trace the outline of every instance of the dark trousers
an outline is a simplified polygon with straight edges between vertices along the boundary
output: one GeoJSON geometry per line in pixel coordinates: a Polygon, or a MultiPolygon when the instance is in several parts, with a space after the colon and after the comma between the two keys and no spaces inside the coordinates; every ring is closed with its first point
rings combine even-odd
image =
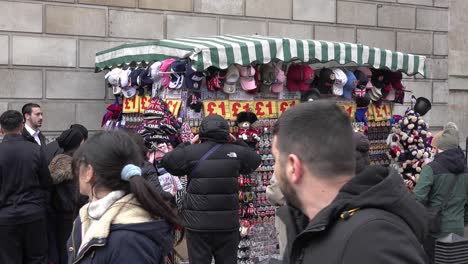
{"type": "Polygon", "coordinates": [[[240,236],[238,231],[228,232],[198,232],[187,230],[186,235],[189,259],[190,263],[199,264],[210,264],[212,260],[213,256],[216,264],[237,264],[237,253],[240,236]]]}
{"type": "Polygon", "coordinates": [[[46,219],[42,219],[28,223],[8,225],[0,225],[0,263],[13,263],[43,264],[47,264],[48,240],[47,241],[46,219]]]}
{"type": "Polygon", "coordinates": [[[423,246],[425,251],[428,258],[428,264],[430,264],[434,263],[434,259],[435,247],[436,238],[431,237],[433,236],[428,235],[428,236],[425,240],[423,246]]]}

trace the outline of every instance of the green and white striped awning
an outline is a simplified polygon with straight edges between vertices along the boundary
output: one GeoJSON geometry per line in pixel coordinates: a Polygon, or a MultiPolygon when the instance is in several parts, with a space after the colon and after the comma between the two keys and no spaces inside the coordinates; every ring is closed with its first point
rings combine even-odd
{"type": "Polygon", "coordinates": [[[359,44],[313,40],[305,40],[286,38],[278,38],[258,36],[221,35],[223,36],[207,37],[179,38],[175,39],[126,44],[96,53],[95,64],[96,72],[114,67],[118,67],[132,63],[139,63],[163,60],[169,58],[189,58],[192,62],[193,67],[197,70],[201,71],[211,66],[223,69],[234,63],[246,66],[253,62],[268,63],[276,59],[286,62],[297,61],[297,60],[308,63],[323,63],[333,61],[341,65],[370,66],[377,69],[389,69],[393,71],[399,70],[409,75],[420,74],[425,77],[425,56],[421,56],[371,47],[359,44]]]}

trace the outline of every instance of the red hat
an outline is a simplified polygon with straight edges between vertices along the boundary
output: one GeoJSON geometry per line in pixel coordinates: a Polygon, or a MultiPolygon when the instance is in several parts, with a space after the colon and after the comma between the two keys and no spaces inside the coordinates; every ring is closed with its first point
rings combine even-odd
{"type": "Polygon", "coordinates": [[[289,67],[287,75],[287,89],[290,91],[305,91],[309,90],[310,85],[315,78],[315,74],[314,70],[305,64],[294,64],[289,67]]]}
{"type": "Polygon", "coordinates": [[[399,71],[395,71],[397,72],[390,72],[389,75],[390,83],[395,90],[404,90],[404,87],[401,81],[402,81],[402,73],[399,71]]]}

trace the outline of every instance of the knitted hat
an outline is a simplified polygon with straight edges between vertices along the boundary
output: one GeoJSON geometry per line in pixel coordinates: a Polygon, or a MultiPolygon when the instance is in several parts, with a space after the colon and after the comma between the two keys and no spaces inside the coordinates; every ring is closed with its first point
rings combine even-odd
{"type": "Polygon", "coordinates": [[[73,150],[79,147],[84,138],[83,134],[82,134],[76,129],[69,129],[62,132],[62,133],[57,139],[57,141],[60,147],[64,149],[65,153],[71,150],[73,150]]]}
{"type": "Polygon", "coordinates": [[[442,133],[439,133],[434,136],[432,144],[441,150],[447,150],[451,149],[458,148],[459,144],[459,133],[458,128],[455,123],[451,122],[450,122],[446,124],[442,133]]]}

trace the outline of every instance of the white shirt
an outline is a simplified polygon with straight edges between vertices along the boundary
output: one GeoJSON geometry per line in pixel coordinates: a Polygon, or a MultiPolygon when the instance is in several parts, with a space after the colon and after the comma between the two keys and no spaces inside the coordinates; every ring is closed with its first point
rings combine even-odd
{"type": "Polygon", "coordinates": [[[34,137],[35,141],[40,145],[41,145],[41,142],[39,136],[40,131],[38,129],[37,131],[33,129],[26,124],[25,123],[25,127],[29,134],[34,137]]]}

